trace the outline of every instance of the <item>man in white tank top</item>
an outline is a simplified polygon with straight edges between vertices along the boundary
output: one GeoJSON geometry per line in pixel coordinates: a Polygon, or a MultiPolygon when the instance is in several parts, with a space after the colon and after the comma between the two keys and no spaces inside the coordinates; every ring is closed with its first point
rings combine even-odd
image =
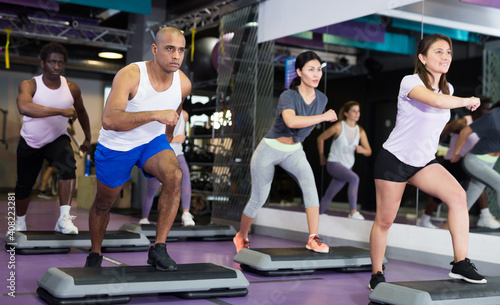
{"type": "Polygon", "coordinates": [[[182,173],[174,153],[169,144],[173,137],[173,132],[182,109],[182,103],[191,91],[191,82],[180,69],[184,56],[186,41],[181,31],[172,27],[159,29],[152,47],[153,59],[149,61],[133,63],[121,69],[114,78],[111,91],[105,105],[102,121],[103,127],[100,132],[95,156],[97,180],[97,193],[89,214],[89,225],[92,245],[91,252],[86,261],[85,267],[100,267],[102,262],[101,247],[107,225],[112,204],[126,181],[130,179],[130,172],[134,165],[140,167],[146,177],[155,177],[163,184],[158,203],[158,219],[155,245],[150,248],[147,262],[158,270],[165,271],[173,271],[177,269],[176,263],[168,256],[165,243],[179,206],[182,173]]]}
{"type": "Polygon", "coordinates": [[[58,168],[59,172],[58,188],[59,192],[60,216],[55,226],[55,230],[64,234],[78,234],[78,228],[71,222],[74,217],[69,215],[71,202],[76,182],[74,153],[71,144],[67,131],[68,120],[74,121],[78,118],[86,139],[80,147],[81,152],[86,152],[90,146],[91,134],[88,116],[84,106],[79,86],[67,80],[62,75],[67,59],[67,51],[63,46],[57,43],[50,43],[43,46],[40,53],[41,65],[44,74],[21,82],[17,99],[19,113],[24,116],[17,153],[16,212],[16,231],[26,231],[26,222],[25,218],[30,201],[30,195],[34,184],[45,160],[52,166],[58,168]]]}

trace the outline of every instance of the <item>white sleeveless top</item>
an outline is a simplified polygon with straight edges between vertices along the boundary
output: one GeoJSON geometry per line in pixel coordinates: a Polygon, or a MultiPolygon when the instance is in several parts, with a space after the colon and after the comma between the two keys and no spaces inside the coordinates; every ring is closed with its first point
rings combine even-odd
{"type": "MultiPolygon", "coordinates": [[[[179,71],[174,72],[171,86],[166,90],[162,92],[158,92],[154,90],[151,84],[147,73],[146,62],[134,62],[140,68],[140,79],[138,91],[132,100],[129,100],[125,111],[130,112],[156,111],[163,110],[177,110],[182,101],[182,95],[179,71]]],[[[121,131],[107,130],[101,128],[98,142],[109,149],[119,151],[127,151],[144,144],[148,143],[153,139],[160,135],[165,133],[165,124],[154,121],[127,131],[121,131]]]]}
{"type": "Polygon", "coordinates": [[[341,122],[342,129],[338,137],[332,141],[327,161],[330,162],[338,162],[347,168],[352,168],[354,164],[355,160],[355,155],[356,145],[359,145],[360,137],[359,126],[351,127],[346,124],[343,119],[341,122]]]}
{"type": "MultiPolygon", "coordinates": [[[[173,137],[177,137],[176,136],[185,134],[185,121],[183,116],[181,112],[181,114],[177,124],[173,132],[173,137]]],[[[182,145],[182,143],[176,143],[170,143],[171,146],[174,151],[175,155],[178,156],[183,154],[182,145]]]]}
{"type": "MultiPolygon", "coordinates": [[[[40,148],[52,142],[60,136],[67,133],[68,118],[60,115],[46,117],[36,118],[25,116],[23,118],[23,124],[21,130],[21,135],[29,146],[36,149],[40,148]]],[[[36,84],[36,91],[33,97],[33,103],[44,106],[54,108],[65,109],[72,108],[74,101],[73,97],[69,88],[65,77],[61,76],[61,84],[59,88],[55,89],[51,89],[45,86],[42,79],[42,75],[34,77],[36,84]]]]}

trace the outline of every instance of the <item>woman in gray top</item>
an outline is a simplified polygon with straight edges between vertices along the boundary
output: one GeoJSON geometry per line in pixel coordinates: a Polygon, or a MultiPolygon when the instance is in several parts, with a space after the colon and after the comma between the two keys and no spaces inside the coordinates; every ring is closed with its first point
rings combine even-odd
{"type": "Polygon", "coordinates": [[[295,67],[298,76],[291,83],[290,90],[286,90],[280,95],[275,120],[272,127],[257,147],[252,157],[251,164],[252,188],[251,197],[243,212],[239,231],[233,239],[237,252],[243,248],[249,248],[248,233],[251,225],[259,210],[264,204],[269,194],[275,166],[279,165],[297,181],[301,188],[304,200],[309,232],[309,238],[306,248],[315,252],[328,253],[330,248],[323,243],[318,234],[319,220],[319,200],[314,177],[311,167],[307,160],[301,144],[315,125],[325,121],[334,122],[337,118],[335,112],[331,109],[323,113],[327,102],[327,97],[316,89],[322,76],[321,58],[311,50],[297,55],[295,67]]]}
{"type": "Polygon", "coordinates": [[[450,162],[458,162],[460,159],[460,152],[466,141],[469,136],[474,133],[479,137],[479,141],[475,145],[464,157],[462,164],[465,170],[471,177],[466,190],[467,194],[467,201],[468,209],[470,209],[487,185],[495,191],[497,196],[497,203],[500,207],[500,174],[494,168],[500,155],[500,102],[497,102],[488,113],[485,114],[471,124],[462,129],[458,137],[452,157],[450,162]]]}

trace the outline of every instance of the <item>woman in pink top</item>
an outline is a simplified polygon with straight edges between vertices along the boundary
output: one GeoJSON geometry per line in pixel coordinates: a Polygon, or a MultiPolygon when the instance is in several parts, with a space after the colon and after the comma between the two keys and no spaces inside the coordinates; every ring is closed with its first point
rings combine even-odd
{"type": "Polygon", "coordinates": [[[411,184],[428,194],[439,198],[449,206],[449,229],[451,234],[454,253],[453,267],[448,276],[474,283],[486,283],[486,279],[476,272],[476,268],[467,257],[468,245],[469,222],[465,191],[451,174],[434,159],[441,132],[450,118],[450,109],[454,108],[465,107],[472,111],[480,105],[479,97],[461,98],[452,96],[454,88],[445,79],[452,60],[452,43],[449,37],[439,34],[432,34],[423,38],[418,45],[415,67],[415,74],[406,76],[402,80],[398,97],[398,109],[395,126],[388,139],[384,144],[376,160],[374,174],[375,181],[377,210],[370,237],[370,252],[372,264],[372,275],[369,286],[372,290],[381,282],[385,282],[382,265],[386,247],[388,232],[396,216],[406,184],[411,184]]]}

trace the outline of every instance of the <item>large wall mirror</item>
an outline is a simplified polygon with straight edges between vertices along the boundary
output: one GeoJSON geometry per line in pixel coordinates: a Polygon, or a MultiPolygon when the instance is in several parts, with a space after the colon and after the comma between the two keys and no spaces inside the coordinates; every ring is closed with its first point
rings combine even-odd
{"type": "MultiPolygon", "coordinates": [[[[500,100],[500,95],[490,80],[485,79],[485,72],[494,75],[493,69],[498,69],[500,62],[495,56],[500,39],[500,25],[493,24],[500,8],[484,5],[491,1],[428,0],[424,1],[406,1],[406,5],[388,9],[387,1],[380,1],[385,7],[372,13],[332,24],[326,23],[319,27],[273,38],[275,43],[275,103],[286,82],[286,60],[307,49],[316,51],[326,64],[319,88],[329,97],[328,107],[338,112],[344,103],[353,100],[359,102],[361,114],[358,123],[366,132],[373,154],[369,157],[356,154],[353,170],[360,177],[357,195],[357,208],[366,219],[373,220],[375,213],[375,189],[373,181],[373,166],[378,152],[394,126],[397,108],[397,96],[401,79],[406,75],[413,73],[416,46],[424,34],[441,33],[453,39],[453,63],[448,73],[448,79],[454,87],[456,96],[475,96],[489,94],[494,102],[500,100]],[[484,64],[485,56],[489,56],[488,66],[484,64]]],[[[294,179],[277,167],[269,200],[267,207],[300,210],[303,206],[301,192],[294,179]]],[[[316,138],[333,124],[324,123],[317,126],[303,143],[306,154],[315,174],[320,201],[332,180],[326,168],[320,165],[316,138]]],[[[431,197],[408,184],[396,222],[415,225],[431,197]]],[[[325,214],[347,217],[350,209],[348,202],[348,187],[344,186],[333,199],[325,214]]],[[[447,218],[447,207],[440,203],[431,215],[432,224],[442,226],[447,218]]],[[[488,190],[490,210],[500,220],[495,194],[488,190]]],[[[474,206],[471,210],[471,231],[475,228],[479,210],[474,206]]],[[[449,137],[443,137],[438,154],[445,154],[449,141],[449,137]]],[[[468,114],[464,109],[452,110],[452,120],[468,114]]],[[[325,154],[330,150],[331,138],[324,142],[325,154]]],[[[487,230],[477,230],[491,233],[487,230]]]]}

